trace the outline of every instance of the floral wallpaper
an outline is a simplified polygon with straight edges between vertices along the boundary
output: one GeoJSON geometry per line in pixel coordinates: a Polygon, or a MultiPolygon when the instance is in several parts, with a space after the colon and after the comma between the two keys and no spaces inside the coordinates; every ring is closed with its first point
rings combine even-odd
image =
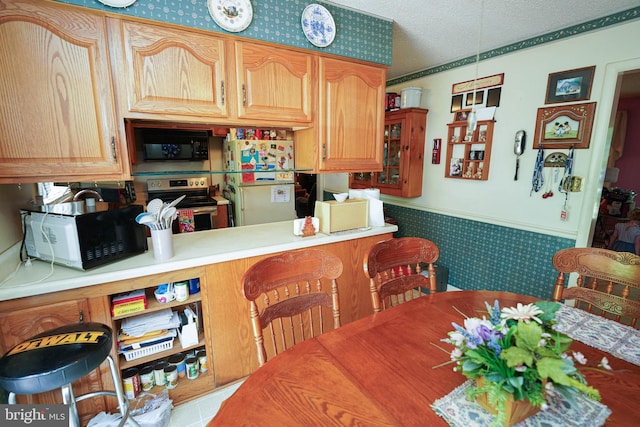
{"type": "MultiPolygon", "coordinates": [[[[227,32],[217,25],[210,15],[206,0],[136,0],[131,6],[120,8],[107,6],[98,0],[56,0],[61,2],[136,17],[217,32],[295,47],[324,52],[350,58],[387,65],[391,65],[392,41],[392,21],[337,7],[333,4],[300,0],[251,0],[253,11],[253,20],[245,31],[234,33],[227,32]],[[302,30],[301,17],[305,7],[313,3],[322,4],[332,14],[336,27],[336,35],[332,44],[323,48],[316,47],[307,40],[302,30]]],[[[103,0],[107,3],[117,4],[121,1],[103,0]]]]}

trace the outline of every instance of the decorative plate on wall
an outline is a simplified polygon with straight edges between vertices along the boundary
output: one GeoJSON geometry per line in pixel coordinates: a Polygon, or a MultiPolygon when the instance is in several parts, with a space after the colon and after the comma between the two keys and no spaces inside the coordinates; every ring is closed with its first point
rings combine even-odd
{"type": "Polygon", "coordinates": [[[250,0],[206,0],[210,14],[216,23],[225,30],[232,32],[239,32],[245,30],[251,23],[253,16],[253,10],[250,0]]]}
{"type": "Polygon", "coordinates": [[[317,4],[310,4],[303,10],[301,21],[303,31],[307,39],[314,45],[318,47],[327,47],[332,43],[335,37],[336,31],[335,23],[331,14],[324,6],[317,4]]]}
{"type": "Polygon", "coordinates": [[[118,8],[122,8],[127,7],[131,5],[136,1],[138,0],[99,0],[99,2],[111,7],[118,8]]]}

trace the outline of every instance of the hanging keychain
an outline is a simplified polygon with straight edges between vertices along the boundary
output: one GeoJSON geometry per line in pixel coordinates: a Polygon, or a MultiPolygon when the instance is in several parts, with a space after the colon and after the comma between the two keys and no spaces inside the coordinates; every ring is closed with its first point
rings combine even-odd
{"type": "Polygon", "coordinates": [[[534,191],[537,192],[541,189],[544,184],[543,170],[544,160],[544,153],[543,146],[544,145],[540,144],[533,173],[532,180],[532,188],[530,192],[530,197],[534,191]]]}

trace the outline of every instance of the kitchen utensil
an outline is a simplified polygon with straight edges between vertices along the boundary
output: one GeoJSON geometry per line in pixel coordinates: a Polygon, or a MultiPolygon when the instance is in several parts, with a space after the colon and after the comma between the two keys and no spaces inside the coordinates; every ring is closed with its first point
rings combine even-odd
{"type": "Polygon", "coordinates": [[[514,154],[516,154],[516,168],[515,173],[514,180],[518,181],[519,158],[524,152],[525,146],[526,134],[524,130],[518,130],[515,135],[514,150],[514,154]]]}
{"type": "Polygon", "coordinates": [[[186,196],[187,195],[182,195],[174,200],[170,203],[169,203],[168,207],[174,207],[183,200],[186,196]]]}
{"type": "Polygon", "coordinates": [[[167,208],[162,211],[162,217],[160,221],[164,228],[171,228],[171,224],[174,219],[175,219],[177,215],[177,211],[175,207],[172,206],[167,208]]]}
{"type": "Polygon", "coordinates": [[[140,224],[146,225],[147,226],[152,230],[156,230],[160,227],[157,221],[153,215],[149,214],[145,216],[140,217],[140,219],[136,218],[136,221],[140,224]]]}
{"type": "Polygon", "coordinates": [[[158,214],[161,209],[162,209],[164,205],[162,200],[160,199],[152,199],[147,205],[147,212],[153,215],[157,218],[158,218],[158,214]]]}

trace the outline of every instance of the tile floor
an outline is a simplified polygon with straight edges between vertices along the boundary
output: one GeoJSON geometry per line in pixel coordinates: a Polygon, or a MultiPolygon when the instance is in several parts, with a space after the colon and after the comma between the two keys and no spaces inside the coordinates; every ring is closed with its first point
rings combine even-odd
{"type": "Polygon", "coordinates": [[[177,406],[172,409],[171,417],[168,427],[204,427],[213,417],[217,412],[222,402],[234,393],[238,387],[243,383],[240,381],[216,391],[210,394],[189,402],[177,406]]]}

